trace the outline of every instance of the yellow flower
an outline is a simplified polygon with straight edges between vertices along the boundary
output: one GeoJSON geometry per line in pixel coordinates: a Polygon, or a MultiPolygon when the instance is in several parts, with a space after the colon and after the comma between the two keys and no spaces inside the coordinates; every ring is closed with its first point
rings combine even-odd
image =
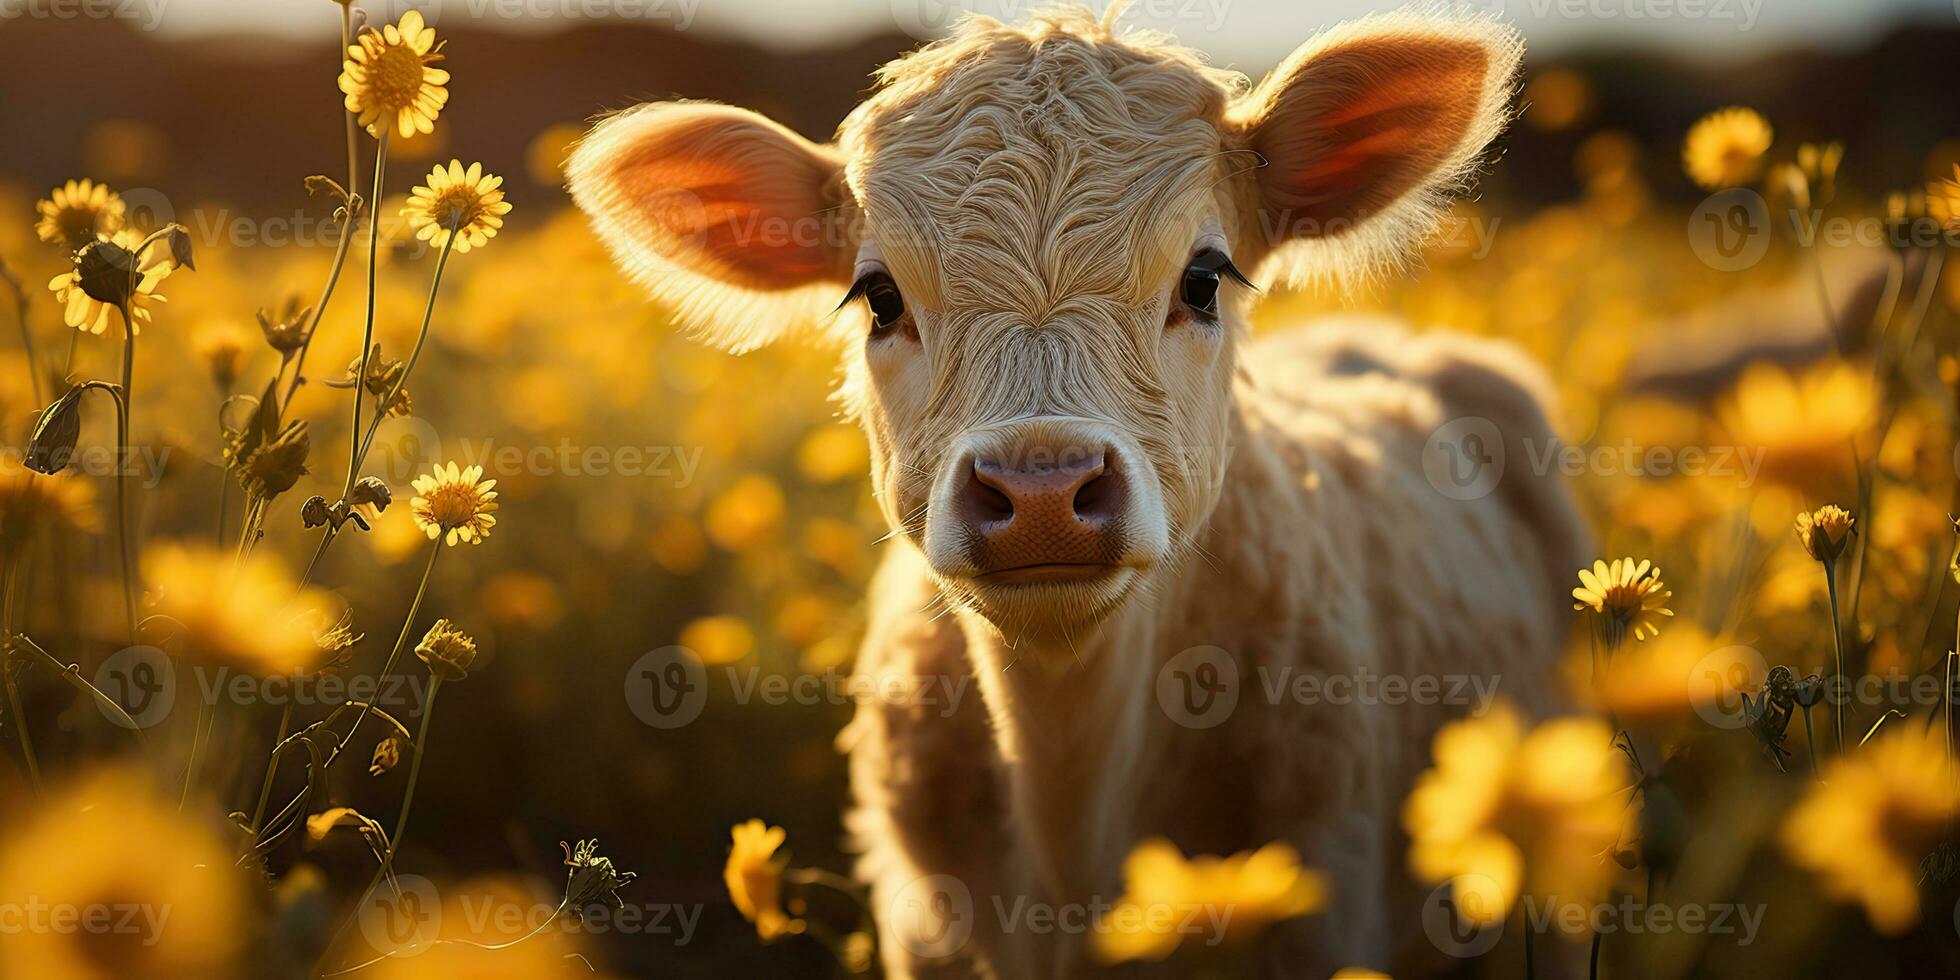
{"type": "Polygon", "coordinates": [[[813,431],[802,441],[797,454],[799,471],[809,480],[820,483],[830,483],[845,479],[862,477],[868,465],[868,448],[863,432],[854,426],[842,425],[827,425],[813,431]]]}
{"type": "Polygon", "coordinates": [[[459,542],[480,543],[496,523],[496,480],[481,480],[482,470],[480,466],[461,468],[454,462],[437,465],[432,473],[415,478],[412,485],[418,495],[411,502],[411,510],[416,523],[431,540],[440,539],[452,546],[459,542]]]}
{"type": "Polygon", "coordinates": [[[38,220],[34,229],[41,241],[64,246],[72,252],[102,236],[114,233],[124,226],[125,205],[121,198],[106,186],[86,179],[71,180],[53,190],[48,198],[37,202],[38,220]]]}
{"type": "Polygon", "coordinates": [[[1954,164],[1954,178],[1944,178],[1928,183],[1926,191],[1926,206],[1928,213],[1950,231],[1960,234],[1960,164],[1954,164]]]}
{"type": "Polygon", "coordinates": [[[1762,157],[1772,143],[1772,129],[1760,114],[1748,108],[1730,107],[1711,113],[1700,120],[1689,130],[1684,146],[1684,165],[1689,176],[1704,189],[1715,190],[1742,185],[1753,179],[1759,169],[1762,157]]]}
{"type": "MultiPolygon", "coordinates": [[[[115,306],[90,296],[81,286],[79,269],[72,269],[51,279],[48,286],[63,309],[63,318],[66,325],[95,334],[104,334],[115,306]]],[[[132,334],[140,333],[141,324],[151,318],[150,304],[167,302],[165,297],[156,294],[155,289],[174,269],[167,249],[153,246],[142,255],[137,270],[137,288],[129,298],[134,321],[128,325],[132,334]]],[[[108,239],[131,253],[141,245],[145,236],[129,229],[121,229],[108,239]]]]}
{"type": "Polygon", "coordinates": [[[785,509],[785,499],[777,485],[766,476],[751,474],[742,477],[715,498],[707,510],[705,522],[709,537],[727,550],[739,551],[760,543],[769,537],[779,526],[785,509]]]}
{"type": "Polygon", "coordinates": [[[198,357],[204,362],[214,381],[222,391],[229,391],[238,378],[243,361],[251,345],[252,336],[243,328],[228,320],[209,321],[200,326],[194,335],[193,347],[198,357]]]}
{"type": "Polygon", "coordinates": [[[452,160],[446,168],[438,165],[428,175],[426,185],[415,187],[401,213],[418,238],[440,249],[454,240],[453,251],[464,253],[486,244],[503,225],[503,216],[512,210],[501,189],[503,178],[485,173],[480,163],[473,163],[465,170],[459,160],[452,160]]]}
{"type": "Polygon", "coordinates": [[[415,653],[438,679],[445,681],[457,681],[465,679],[477,656],[477,648],[474,639],[456,627],[447,619],[438,619],[415,649],[415,653]]]}
{"type": "Polygon", "coordinates": [[[182,644],[186,654],[270,675],[293,675],[311,670],[321,653],[314,626],[333,603],[329,594],[312,587],[299,588],[287,569],[267,551],[257,551],[235,563],[232,555],[207,546],[164,543],[147,548],[141,563],[144,578],[151,586],[156,615],[182,644]]]}
{"type": "Polygon", "coordinates": [[[1747,648],[1710,636],[1692,623],[1684,623],[1650,644],[1623,650],[1590,666],[1584,656],[1573,662],[1577,679],[1593,671],[1591,682],[1574,684],[1583,692],[1588,686],[1599,707],[1621,722],[1657,722],[1685,716],[1692,712],[1734,713],[1744,692],[1753,694],[1761,687],[1760,660],[1752,661],[1747,648]]]}
{"type": "Polygon", "coordinates": [[[1901,934],[1919,921],[1918,882],[1922,858],[1932,850],[1960,808],[1960,784],[1937,736],[1926,736],[1917,724],[1896,726],[1898,730],[1827,764],[1822,779],[1789,814],[1783,826],[1782,845],[1793,862],[1816,873],[1830,896],[1862,905],[1875,928],[1888,935],[1901,934]]]}
{"type": "Polygon", "coordinates": [[[1806,553],[1820,562],[1829,565],[1835,562],[1855,528],[1856,519],[1845,509],[1836,505],[1826,505],[1813,512],[1799,513],[1795,523],[1795,531],[1806,553]]]}
{"type": "Polygon", "coordinates": [[[1605,560],[1596,560],[1592,569],[1580,569],[1578,575],[1582,585],[1572,590],[1576,610],[1590,609],[1609,623],[1609,636],[1618,637],[1629,631],[1637,641],[1658,635],[1660,619],[1674,615],[1665,605],[1672,592],[1665,590],[1658,568],[1645,559],[1637,561],[1629,557],[1615,560],[1609,565],[1605,560]]]}
{"type": "Polygon", "coordinates": [[[13,554],[37,528],[47,527],[87,533],[98,529],[94,490],[85,480],[67,476],[45,476],[30,471],[11,459],[0,457],[0,554],[13,554]]]}
{"type": "Polygon", "coordinates": [[[678,638],[680,645],[694,652],[704,663],[712,665],[728,664],[739,660],[753,648],[753,632],[744,621],[734,616],[711,616],[694,620],[684,627],[678,638]]]}
{"type": "Polygon", "coordinates": [[[1849,489],[1853,440],[1864,434],[1868,422],[1876,413],[1876,396],[1869,373],[1843,361],[1831,361],[1797,375],[1768,362],[1750,365],[1715,408],[1715,419],[1738,452],[1761,452],[1761,474],[1765,479],[1820,496],[1849,489]]]}
{"type": "Polygon", "coordinates": [[[1453,883],[1460,915],[1481,926],[1500,921],[1522,893],[1573,902],[1594,901],[1617,869],[1608,856],[1635,816],[1627,801],[1631,779],[1607,725],[1595,719],[1558,719],[1528,731],[1510,706],[1499,704],[1487,715],[1451,723],[1439,732],[1434,743],[1434,767],[1422,774],[1404,806],[1403,821],[1411,839],[1410,866],[1417,876],[1430,884],[1453,883]]]}
{"type": "Polygon", "coordinates": [[[122,977],[221,977],[234,975],[235,957],[248,933],[249,907],[233,855],[213,827],[179,811],[175,798],[166,800],[144,777],[128,771],[98,771],[35,809],[9,808],[27,820],[10,828],[0,845],[0,905],[26,916],[36,909],[68,921],[65,929],[54,919],[18,923],[0,944],[0,976],[53,980],[109,980],[122,977]],[[103,915],[125,922],[126,929],[73,928],[74,923],[100,922],[103,915]]]}
{"type": "Polygon", "coordinates": [[[1273,842],[1253,851],[1223,857],[1201,856],[1187,860],[1172,842],[1159,838],[1146,841],[1133,850],[1124,863],[1125,893],[1109,911],[1109,929],[1096,933],[1095,954],[1105,963],[1165,959],[1188,937],[1212,944],[1227,938],[1245,938],[1273,923],[1313,912],[1324,906],[1328,886],[1321,875],[1300,865],[1298,851],[1284,842],[1273,842]],[[1223,936],[1199,936],[1184,927],[1192,921],[1225,922],[1223,936]],[[1196,919],[1189,913],[1204,910],[1196,919]]]}
{"type": "Polygon", "coordinates": [[[434,121],[449,97],[445,87],[450,76],[447,71],[429,66],[444,58],[433,28],[427,27],[420,12],[411,8],[396,24],[364,31],[349,50],[338,83],[345,97],[345,107],[376,139],[392,129],[403,138],[433,132],[434,121]]]}
{"type": "Polygon", "coordinates": [[[781,877],[788,858],[776,859],[775,854],[786,839],[786,831],[779,827],[769,827],[760,819],[752,819],[732,828],[732,848],[724,868],[724,879],[732,901],[744,917],[754,924],[759,938],[767,943],[782,935],[801,933],[805,928],[802,920],[789,917],[781,908],[781,877]]]}

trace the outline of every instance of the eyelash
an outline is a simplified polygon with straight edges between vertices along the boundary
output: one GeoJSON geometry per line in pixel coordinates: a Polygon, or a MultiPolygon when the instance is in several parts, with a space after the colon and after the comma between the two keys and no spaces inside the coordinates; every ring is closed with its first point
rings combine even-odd
{"type": "Polygon", "coordinates": [[[1178,299],[1191,314],[1207,322],[1218,322],[1218,291],[1223,279],[1227,277],[1249,288],[1257,288],[1238,270],[1225,253],[1215,247],[1198,251],[1180,277],[1178,299]]]}
{"type": "Polygon", "coordinates": [[[903,295],[887,271],[875,269],[863,274],[855,281],[840,304],[838,310],[861,298],[865,301],[872,320],[871,338],[884,337],[894,328],[907,323],[907,308],[903,295]]]}

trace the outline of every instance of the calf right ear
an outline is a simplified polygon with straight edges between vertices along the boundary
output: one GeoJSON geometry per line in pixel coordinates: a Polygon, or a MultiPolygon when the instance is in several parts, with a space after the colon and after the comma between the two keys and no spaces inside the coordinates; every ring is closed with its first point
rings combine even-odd
{"type": "Polygon", "coordinates": [[[574,150],[566,167],[570,191],[621,268],[709,341],[738,352],[767,344],[794,327],[814,320],[834,306],[848,281],[857,246],[856,205],[844,187],[841,158],[832,146],[814,144],[777,123],[749,111],[707,103],[650,103],[600,120],[574,150]]]}

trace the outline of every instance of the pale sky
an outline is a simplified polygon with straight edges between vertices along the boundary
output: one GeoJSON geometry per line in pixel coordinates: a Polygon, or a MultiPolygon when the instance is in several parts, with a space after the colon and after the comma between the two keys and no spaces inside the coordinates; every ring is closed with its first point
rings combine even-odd
{"type": "MultiPolygon", "coordinates": [[[[1535,51],[1558,51],[1598,42],[1657,46],[1702,56],[1740,54],[1797,43],[1849,48],[1906,19],[1951,26],[1960,21],[1960,0],[1470,0],[1466,5],[1499,13],[1523,29],[1535,51]]],[[[780,48],[824,46],[894,29],[924,40],[965,10],[1009,18],[1046,0],[367,0],[362,6],[391,18],[410,5],[422,9],[432,23],[522,31],[547,30],[600,19],[659,23],[716,37],[736,37],[780,48]]],[[[1251,68],[1270,65],[1320,27],[1372,10],[1403,5],[1365,0],[1135,0],[1125,22],[1163,28],[1222,62],[1251,68]]],[[[298,36],[331,36],[337,29],[338,12],[331,0],[110,0],[168,37],[220,31],[262,31],[298,36]]],[[[25,7],[62,0],[18,0],[25,7]]]]}

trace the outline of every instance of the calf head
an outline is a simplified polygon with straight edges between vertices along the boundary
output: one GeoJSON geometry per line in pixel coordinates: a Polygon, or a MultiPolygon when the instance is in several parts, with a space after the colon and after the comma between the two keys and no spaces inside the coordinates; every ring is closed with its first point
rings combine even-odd
{"type": "Polygon", "coordinates": [[[1152,35],[1118,35],[1110,22],[1064,10],[1016,27],[972,18],[951,37],[885,66],[878,91],[846,118],[832,143],[816,144],[751,111],[700,103],[652,103],[603,119],[571,156],[570,189],[620,264],[708,339],[741,351],[807,325],[836,342],[845,364],[841,398],[870,438],[874,491],[890,526],[920,545],[944,594],[1008,632],[1091,625],[1188,555],[1222,493],[1237,423],[1234,351],[1251,282],[1368,275],[1392,266],[1421,242],[1504,123],[1522,47],[1515,33],[1489,20],[1439,20],[1405,14],[1370,17],[1314,38],[1256,86],[1152,35]]]}

